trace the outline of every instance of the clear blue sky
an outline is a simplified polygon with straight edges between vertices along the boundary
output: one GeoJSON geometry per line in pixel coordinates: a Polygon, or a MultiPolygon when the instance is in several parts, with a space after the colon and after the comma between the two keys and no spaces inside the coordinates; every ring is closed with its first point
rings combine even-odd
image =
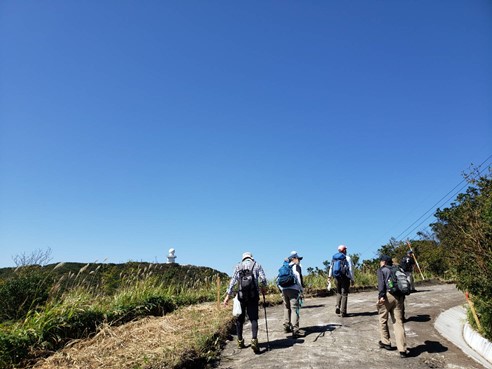
{"type": "Polygon", "coordinates": [[[14,266],[12,256],[51,247],[53,261],[96,262],[165,261],[168,248],[175,248],[179,263],[209,266],[230,274],[243,251],[251,251],[272,279],[284,257],[294,249],[304,256],[303,267],[321,267],[341,242],[364,259],[374,258],[377,249],[410,225],[462,180],[471,163],[479,164],[492,154],[492,1],[432,1],[76,1],[3,0],[0,9],[0,266],[14,266]]]}

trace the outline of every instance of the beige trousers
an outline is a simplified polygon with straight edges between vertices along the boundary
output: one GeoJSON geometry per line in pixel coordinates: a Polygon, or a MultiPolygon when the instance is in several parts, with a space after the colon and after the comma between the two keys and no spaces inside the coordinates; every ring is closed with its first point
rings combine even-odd
{"type": "Polygon", "coordinates": [[[384,344],[391,344],[388,323],[388,317],[391,316],[397,347],[399,352],[406,352],[407,347],[406,344],[406,338],[403,321],[402,320],[402,312],[405,296],[400,296],[396,297],[387,292],[385,304],[378,304],[379,322],[379,326],[381,341],[384,344]]]}
{"type": "Polygon", "coordinates": [[[283,301],[284,305],[284,321],[283,323],[284,327],[292,327],[293,332],[297,333],[299,330],[299,316],[300,312],[299,299],[299,291],[294,289],[284,289],[282,292],[283,301]]]}

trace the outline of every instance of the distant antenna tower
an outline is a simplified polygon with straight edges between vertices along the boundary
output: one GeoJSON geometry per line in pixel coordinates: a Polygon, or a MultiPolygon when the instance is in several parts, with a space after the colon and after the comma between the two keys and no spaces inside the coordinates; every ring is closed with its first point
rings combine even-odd
{"type": "Polygon", "coordinates": [[[175,254],[175,250],[176,249],[172,248],[168,250],[170,251],[169,252],[167,258],[167,263],[175,263],[175,259],[178,257],[175,254]]]}

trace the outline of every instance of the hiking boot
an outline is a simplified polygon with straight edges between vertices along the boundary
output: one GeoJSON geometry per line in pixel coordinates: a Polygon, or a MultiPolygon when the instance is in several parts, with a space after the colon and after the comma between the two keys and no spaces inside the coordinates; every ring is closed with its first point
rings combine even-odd
{"type": "Polygon", "coordinates": [[[342,312],[340,316],[343,317],[348,317],[348,314],[343,312],[342,312]]]}
{"type": "Polygon", "coordinates": [[[240,349],[245,348],[244,339],[239,340],[238,338],[237,341],[237,347],[240,349]]]}
{"type": "Polygon", "coordinates": [[[259,351],[258,339],[252,339],[251,342],[251,347],[252,349],[256,354],[260,352],[259,351]]]}
{"type": "Polygon", "coordinates": [[[392,348],[391,344],[385,344],[381,341],[378,342],[380,348],[383,348],[387,350],[393,350],[393,346],[392,348]]]}
{"type": "Polygon", "coordinates": [[[292,327],[289,325],[284,325],[284,333],[288,333],[292,332],[292,327]]]}
{"type": "Polygon", "coordinates": [[[340,309],[337,305],[335,311],[336,314],[340,314],[340,309]]]}
{"type": "Polygon", "coordinates": [[[400,358],[406,358],[408,357],[408,353],[405,351],[403,352],[399,352],[400,358]]]}
{"type": "Polygon", "coordinates": [[[299,330],[296,330],[292,332],[292,337],[293,339],[297,339],[300,335],[300,334],[299,330]]]}

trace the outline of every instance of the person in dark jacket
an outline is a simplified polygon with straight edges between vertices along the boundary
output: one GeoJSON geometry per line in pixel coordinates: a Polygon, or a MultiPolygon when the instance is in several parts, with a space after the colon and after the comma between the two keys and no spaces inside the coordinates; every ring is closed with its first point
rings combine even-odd
{"type": "Polygon", "coordinates": [[[410,283],[410,286],[411,292],[417,292],[415,289],[414,283],[414,279],[413,274],[415,266],[416,265],[412,250],[409,250],[405,256],[401,259],[400,266],[404,271],[410,283]]]}
{"type": "Polygon", "coordinates": [[[377,305],[379,317],[379,328],[381,340],[379,342],[379,347],[389,350],[394,349],[391,345],[389,328],[388,327],[388,319],[391,315],[397,348],[400,354],[400,357],[404,358],[408,356],[407,351],[406,338],[402,316],[402,309],[404,302],[405,295],[390,294],[390,289],[391,271],[389,267],[392,265],[392,259],[386,255],[380,256],[380,267],[377,272],[378,286],[378,300],[377,305]]]}

